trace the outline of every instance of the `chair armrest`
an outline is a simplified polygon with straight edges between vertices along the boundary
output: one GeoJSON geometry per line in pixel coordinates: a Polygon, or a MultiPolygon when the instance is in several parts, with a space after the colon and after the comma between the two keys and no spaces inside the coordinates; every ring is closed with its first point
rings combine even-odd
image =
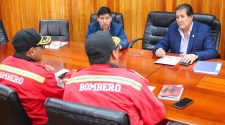
{"type": "Polygon", "coordinates": [[[179,122],[173,121],[169,121],[166,125],[189,125],[181,122],[179,122]]]}
{"type": "Polygon", "coordinates": [[[220,59],[221,56],[219,52],[217,50],[217,57],[215,58],[220,59]]]}
{"type": "Polygon", "coordinates": [[[132,39],[129,43],[129,46],[127,47],[132,48],[133,44],[137,42],[139,40],[143,40],[143,38],[137,38],[133,40],[132,39]]]}

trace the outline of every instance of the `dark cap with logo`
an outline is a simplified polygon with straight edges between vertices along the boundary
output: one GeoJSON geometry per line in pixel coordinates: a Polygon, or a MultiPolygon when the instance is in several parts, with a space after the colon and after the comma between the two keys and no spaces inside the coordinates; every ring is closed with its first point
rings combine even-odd
{"type": "Polygon", "coordinates": [[[34,30],[36,29],[31,28],[29,29],[25,29],[18,31],[15,35],[12,40],[12,43],[17,53],[18,52],[25,52],[29,50],[30,48],[40,46],[47,45],[51,43],[51,37],[49,36],[42,36],[38,33],[34,30]]]}
{"type": "Polygon", "coordinates": [[[98,31],[94,33],[93,33],[86,38],[85,45],[85,49],[88,56],[96,57],[98,57],[96,58],[101,57],[109,55],[112,51],[112,50],[116,48],[119,42],[120,41],[115,41],[112,37],[110,33],[106,31],[98,31]]]}

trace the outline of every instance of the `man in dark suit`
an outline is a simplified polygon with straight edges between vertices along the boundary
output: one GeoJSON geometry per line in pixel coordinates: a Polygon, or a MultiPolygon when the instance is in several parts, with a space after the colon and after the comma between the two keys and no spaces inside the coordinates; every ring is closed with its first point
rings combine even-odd
{"type": "Polygon", "coordinates": [[[102,7],[98,10],[97,17],[97,22],[94,22],[89,25],[88,30],[86,36],[87,37],[91,34],[100,30],[109,31],[114,38],[117,37],[117,39],[120,38],[120,49],[124,49],[128,47],[128,41],[126,36],[124,32],[123,25],[121,24],[119,24],[113,21],[112,20],[111,12],[109,8],[107,7],[102,7]]]}
{"type": "Polygon", "coordinates": [[[173,53],[180,54],[184,55],[182,59],[182,62],[192,63],[197,59],[201,60],[205,60],[209,59],[216,58],[217,54],[217,52],[215,48],[215,44],[213,40],[210,35],[211,31],[210,27],[204,24],[194,21],[193,20],[193,12],[192,7],[188,4],[180,4],[176,9],[176,22],[173,22],[169,27],[167,35],[155,46],[155,55],[159,57],[161,57],[167,53],[165,52],[170,50],[173,53]]]}

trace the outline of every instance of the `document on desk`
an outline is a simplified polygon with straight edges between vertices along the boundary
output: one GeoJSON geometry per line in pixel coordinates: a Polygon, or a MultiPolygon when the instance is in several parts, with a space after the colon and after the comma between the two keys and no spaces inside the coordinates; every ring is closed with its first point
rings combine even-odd
{"type": "Polygon", "coordinates": [[[67,69],[63,69],[65,68],[62,69],[55,73],[55,76],[60,77],[60,75],[62,75],[70,71],[67,69]]]}
{"type": "Polygon", "coordinates": [[[151,92],[152,91],[155,89],[155,86],[148,86],[148,88],[151,92]]]}
{"type": "Polygon", "coordinates": [[[182,85],[163,85],[161,90],[160,91],[158,95],[158,98],[166,100],[173,100],[178,101],[180,98],[182,94],[184,89],[182,85]]]}
{"type": "Polygon", "coordinates": [[[45,45],[45,48],[50,49],[57,49],[67,44],[68,42],[54,41],[52,41],[51,44],[47,45],[45,45]]]}
{"type": "Polygon", "coordinates": [[[222,66],[222,63],[220,62],[214,62],[202,61],[198,61],[195,65],[193,69],[194,72],[203,73],[209,74],[218,75],[222,66]]]}
{"type": "Polygon", "coordinates": [[[176,65],[182,58],[182,57],[171,56],[165,55],[156,61],[154,62],[158,64],[172,65],[176,65]]]}

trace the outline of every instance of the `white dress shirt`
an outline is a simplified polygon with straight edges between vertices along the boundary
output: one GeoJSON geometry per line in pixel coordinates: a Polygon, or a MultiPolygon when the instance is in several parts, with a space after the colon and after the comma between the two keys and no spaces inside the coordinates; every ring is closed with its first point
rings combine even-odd
{"type": "Polygon", "coordinates": [[[191,32],[193,25],[193,21],[188,31],[188,35],[186,39],[183,32],[179,27],[178,30],[181,36],[180,52],[180,54],[185,55],[187,54],[187,50],[189,42],[189,40],[191,32]]]}

